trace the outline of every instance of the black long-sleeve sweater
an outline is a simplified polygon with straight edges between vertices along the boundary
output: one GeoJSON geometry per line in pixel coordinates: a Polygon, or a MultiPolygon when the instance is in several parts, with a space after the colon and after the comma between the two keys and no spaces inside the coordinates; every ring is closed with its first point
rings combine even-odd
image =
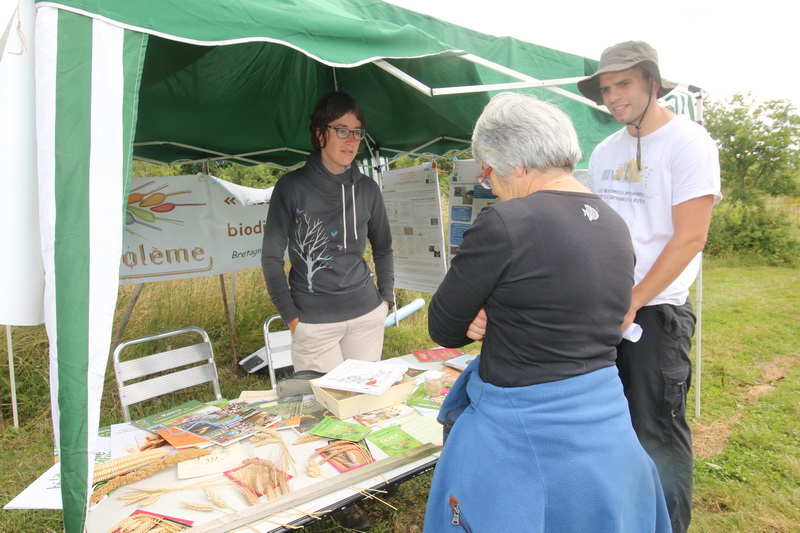
{"type": "Polygon", "coordinates": [[[594,194],[548,191],[540,191],[526,197],[500,202],[484,209],[466,232],[445,278],[435,294],[429,307],[429,332],[432,339],[443,346],[459,347],[472,342],[466,335],[469,325],[482,306],[489,320],[482,346],[479,373],[484,381],[500,387],[515,387],[555,381],[588,373],[615,364],[617,344],[621,341],[621,324],[631,302],[635,261],[629,231],[620,216],[594,194]]]}

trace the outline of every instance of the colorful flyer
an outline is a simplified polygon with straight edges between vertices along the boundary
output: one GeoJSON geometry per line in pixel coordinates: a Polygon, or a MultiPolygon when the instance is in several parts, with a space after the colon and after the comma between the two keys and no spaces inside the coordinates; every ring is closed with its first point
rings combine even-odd
{"type": "Polygon", "coordinates": [[[398,426],[390,426],[373,432],[366,438],[391,457],[406,450],[415,448],[423,444],[398,426]]]}
{"type": "Polygon", "coordinates": [[[311,434],[330,438],[355,442],[362,440],[372,429],[355,423],[344,422],[336,418],[325,418],[307,432],[311,434]]]}

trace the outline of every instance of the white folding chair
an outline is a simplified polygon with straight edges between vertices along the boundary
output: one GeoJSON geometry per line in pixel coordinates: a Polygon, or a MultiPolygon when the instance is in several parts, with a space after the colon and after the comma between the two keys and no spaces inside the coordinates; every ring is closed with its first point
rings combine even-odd
{"type": "Polygon", "coordinates": [[[279,321],[283,322],[280,315],[273,315],[265,321],[263,328],[265,343],[265,353],[267,362],[269,366],[269,374],[272,390],[276,390],[276,383],[275,370],[279,368],[283,368],[292,366],[291,343],[292,339],[290,330],[286,329],[275,331],[271,331],[271,327],[279,321]]]}
{"type": "Polygon", "coordinates": [[[186,327],[180,329],[129,340],[121,343],[114,350],[113,359],[120,400],[125,421],[130,422],[129,406],[152,398],[207,382],[212,382],[216,399],[222,399],[211,343],[207,333],[199,327],[186,327]],[[199,335],[201,342],[191,345],[123,361],[119,356],[128,347],[139,344],[186,334],[199,335]],[[170,370],[174,371],[143,380],[139,379],[170,370]],[[132,379],[138,381],[128,384],[132,379]]]}

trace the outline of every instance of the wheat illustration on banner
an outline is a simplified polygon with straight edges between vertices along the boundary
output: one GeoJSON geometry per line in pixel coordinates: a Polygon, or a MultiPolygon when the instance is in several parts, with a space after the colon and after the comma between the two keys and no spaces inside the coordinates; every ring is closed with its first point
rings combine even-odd
{"type": "Polygon", "coordinates": [[[126,208],[126,232],[135,233],[128,227],[137,224],[161,231],[157,221],[163,221],[175,224],[183,224],[183,220],[168,218],[158,216],[154,213],[167,213],[178,207],[189,206],[203,206],[207,203],[180,203],[166,202],[168,197],[183,194],[188,194],[193,191],[159,192],[170,186],[166,184],[146,192],[137,192],[155,183],[152,181],[132,190],[128,197],[126,208]]]}

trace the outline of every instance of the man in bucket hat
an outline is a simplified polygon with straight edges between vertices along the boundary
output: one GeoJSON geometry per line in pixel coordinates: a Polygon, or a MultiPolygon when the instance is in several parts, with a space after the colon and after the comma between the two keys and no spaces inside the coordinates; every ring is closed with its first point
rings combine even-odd
{"type": "Polygon", "coordinates": [[[623,128],[595,147],[589,162],[589,186],[625,219],[631,233],[637,260],[631,306],[622,325],[623,332],[636,323],[643,330],[638,342],[623,339],[617,347],[617,363],[637,435],[657,466],[665,494],[674,532],[686,532],[691,515],[693,461],[690,429],[686,419],[686,402],[691,376],[690,350],[696,322],[688,292],[699,271],[702,250],[706,241],[713,205],[721,199],[718,149],[706,131],[699,125],[662,107],[657,100],[677,86],[661,77],[656,51],[647,43],[630,41],[611,46],[603,52],[597,72],[577,84],[583,95],[606,108],[623,128]]]}

